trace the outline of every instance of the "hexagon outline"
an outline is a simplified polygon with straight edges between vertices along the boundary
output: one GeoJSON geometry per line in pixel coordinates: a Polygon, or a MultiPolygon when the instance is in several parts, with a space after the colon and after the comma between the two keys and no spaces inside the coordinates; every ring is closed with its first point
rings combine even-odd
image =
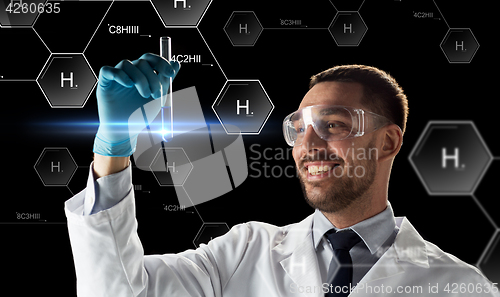
{"type": "Polygon", "coordinates": [[[215,224],[222,224],[226,225],[226,226],[229,232],[230,229],[226,222],[203,222],[202,226],[200,228],[197,233],[195,237],[192,241],[195,248],[199,248],[198,247],[197,245],[196,247],[195,240],[201,235],[202,229],[203,231],[206,225],[215,224]]]}
{"type": "Polygon", "coordinates": [[[88,100],[93,91],[98,83],[98,79],[95,73],[89,63],[87,59],[83,53],[57,53],[55,54],[51,52],[50,56],[49,57],[42,68],[39,74],[35,80],[40,89],[45,97],[51,108],[83,108],[88,100]],[[66,105],[54,106],[52,104],[50,100],[41,85],[39,81],[40,77],[41,77],[42,73],[45,73],[52,62],[53,57],[58,55],[81,55],[84,59],[88,67],[95,79],[95,82],[92,87],[89,91],[84,101],[81,106],[66,105]]]}
{"type": "Polygon", "coordinates": [[[336,15],[335,16],[328,27],[328,31],[334,40],[338,47],[358,47],[361,42],[366,34],[367,30],[368,32],[368,27],[364,21],[364,20],[359,12],[360,11],[337,11],[336,15]],[[356,45],[339,45],[335,37],[331,31],[330,29],[335,21],[336,21],[337,17],[340,13],[354,13],[358,14],[361,20],[366,28],[365,32],[363,34],[356,45]]]}
{"type": "MultiPolygon", "coordinates": [[[[356,10],[358,13],[359,11],[363,5],[365,1],[366,0],[363,0],[358,9],[359,10],[356,10]]],[[[339,11],[336,7],[331,0],[329,0],[330,4],[338,11],[339,11]]]]}
{"type": "MultiPolygon", "coordinates": [[[[33,29],[34,27],[34,25],[40,14],[37,10],[37,14],[33,20],[31,24],[32,25],[2,25],[0,22],[0,28],[29,28],[33,29]]],[[[43,3],[44,3],[48,0],[44,0],[43,3]]]]}
{"type": "MultiPolygon", "coordinates": [[[[114,2],[114,0],[109,0],[110,2],[110,4],[107,9],[101,20],[97,26],[82,52],[81,54],[84,54],[88,46],[94,37],[97,31],[100,27],[102,23],[102,22],[107,15],[110,9],[114,2]]],[[[33,31],[37,34],[47,48],[51,54],[53,54],[49,47],[47,46],[41,37],[36,30],[35,27],[36,22],[37,22],[40,15],[41,14],[38,14],[33,23],[32,26],[33,31]]],[[[59,54],[72,54],[70,53],[56,53],[59,54]]],[[[94,71],[91,68],[92,72],[94,71]]],[[[95,72],[94,75],[95,77],[95,72]]],[[[45,0],[47,1],[49,0],[45,0]]]]}
{"type": "Polygon", "coordinates": [[[500,230],[500,228],[496,225],[495,221],[491,218],[490,213],[486,210],[477,197],[476,197],[475,194],[471,195],[474,201],[475,202],[486,217],[489,222],[490,222],[495,230],[500,230]]]}
{"type": "Polygon", "coordinates": [[[194,167],[192,163],[182,147],[162,147],[160,148],[159,148],[149,167],[155,178],[160,186],[183,186],[188,177],[192,171],[194,167]],[[154,172],[155,172],[151,167],[155,161],[160,151],[164,150],[165,149],[181,149],[186,157],[189,163],[191,168],[190,169],[183,181],[182,184],[164,185],[160,183],[154,172]]]}
{"type": "Polygon", "coordinates": [[[264,30],[264,28],[262,25],[260,21],[257,17],[254,11],[233,11],[230,17],[224,26],[224,31],[233,46],[246,47],[250,47],[255,45],[261,34],[264,30]],[[226,29],[233,17],[234,13],[252,13],[259,24],[261,28],[258,35],[257,36],[254,41],[251,45],[235,45],[233,42],[226,29]]]}
{"type": "Polygon", "coordinates": [[[440,44],[440,47],[442,51],[447,59],[449,63],[456,64],[467,64],[471,62],[476,53],[480,46],[480,45],[475,36],[470,28],[449,28],[440,44]],[[443,48],[443,44],[452,30],[468,30],[471,34],[475,41],[477,45],[477,47],[473,53],[469,61],[461,62],[462,61],[454,62],[450,61],[450,60],[447,54],[444,50],[443,48]]]}
{"type": "Polygon", "coordinates": [[[239,135],[237,134],[246,135],[256,135],[260,134],[261,131],[267,122],[267,121],[275,107],[267,93],[261,83],[260,80],[256,79],[230,79],[225,82],[225,83],[218,95],[216,99],[212,105],[212,109],[214,112],[225,131],[227,135],[239,135]],[[215,110],[215,106],[219,99],[222,100],[220,97],[224,89],[225,89],[229,82],[247,82],[249,81],[256,81],[258,82],[266,97],[271,105],[271,108],[262,124],[261,125],[258,132],[228,132],[222,120],[215,110]]]}
{"type": "Polygon", "coordinates": [[[210,0],[205,8],[203,12],[197,21],[196,25],[166,25],[163,19],[163,18],[156,7],[153,1],[154,0],[149,0],[154,9],[165,28],[198,28],[199,25],[204,16],[205,15],[213,0],[210,0]]]}
{"type": "Polygon", "coordinates": [[[482,272],[481,264],[484,259],[484,258],[488,259],[493,251],[493,248],[495,248],[494,243],[499,244],[500,244],[500,228],[497,228],[493,233],[488,243],[480,257],[476,265],[482,272]]]}
{"type": "Polygon", "coordinates": [[[435,196],[468,196],[473,195],[476,189],[492,162],[494,158],[484,140],[475,125],[473,121],[469,120],[430,120],[425,127],[411,151],[408,157],[408,159],[414,170],[427,191],[428,195],[435,196]],[[471,125],[477,136],[484,148],[489,158],[481,173],[477,178],[470,192],[465,193],[459,192],[440,192],[436,193],[431,191],[425,181],[421,175],[412,159],[412,157],[419,146],[424,137],[432,124],[467,124],[471,125]]]}
{"type": "Polygon", "coordinates": [[[44,186],[48,187],[52,186],[56,187],[61,186],[68,186],[68,185],[77,169],[78,169],[78,166],[67,147],[45,147],[42,152],[33,166],[34,169],[44,185],[44,186]],[[65,149],[68,153],[75,166],[76,166],[68,180],[66,184],[64,185],[47,185],[43,179],[40,175],[36,167],[39,162],[44,155],[46,150],[53,150],[55,149],[60,150],[65,149]]]}

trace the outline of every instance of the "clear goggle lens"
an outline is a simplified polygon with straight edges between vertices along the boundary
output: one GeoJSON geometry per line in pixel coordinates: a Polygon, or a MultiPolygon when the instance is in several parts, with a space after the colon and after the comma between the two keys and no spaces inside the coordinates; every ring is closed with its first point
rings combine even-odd
{"type": "Polygon", "coordinates": [[[312,126],[317,135],[325,141],[337,141],[361,136],[374,131],[391,122],[386,118],[377,114],[352,107],[340,106],[316,105],[303,108],[287,116],[283,123],[283,130],[285,139],[290,146],[296,146],[301,145],[306,134],[308,126],[312,126]]]}

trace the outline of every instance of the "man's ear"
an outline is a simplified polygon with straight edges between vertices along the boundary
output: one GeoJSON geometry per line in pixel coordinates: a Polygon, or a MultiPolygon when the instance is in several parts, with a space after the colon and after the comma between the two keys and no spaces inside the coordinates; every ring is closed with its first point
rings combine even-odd
{"type": "Polygon", "coordinates": [[[383,128],[382,133],[383,131],[383,135],[382,146],[378,158],[381,161],[385,161],[394,158],[398,153],[402,145],[403,136],[400,127],[394,124],[392,124],[383,128]]]}

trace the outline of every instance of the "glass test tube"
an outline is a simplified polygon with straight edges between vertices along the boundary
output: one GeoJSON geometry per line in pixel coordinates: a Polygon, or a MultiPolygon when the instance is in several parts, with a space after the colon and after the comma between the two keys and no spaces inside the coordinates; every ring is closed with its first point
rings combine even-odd
{"type": "MultiPolygon", "coordinates": [[[[169,81],[169,85],[167,90],[164,90],[162,84],[161,95],[162,93],[161,100],[162,130],[162,136],[163,140],[167,142],[173,138],[173,117],[172,94],[172,79],[170,76],[169,81]]],[[[171,61],[171,37],[160,37],[160,56],[164,58],[168,61],[171,61]]]]}

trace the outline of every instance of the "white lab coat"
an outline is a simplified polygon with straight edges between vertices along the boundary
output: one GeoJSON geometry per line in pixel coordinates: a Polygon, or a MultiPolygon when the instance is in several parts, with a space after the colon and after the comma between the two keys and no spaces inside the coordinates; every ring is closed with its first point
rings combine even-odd
{"type": "MultiPolygon", "coordinates": [[[[94,199],[92,188],[81,192],[66,202],[66,213],[77,278],[77,291],[79,297],[118,296],[122,297],[129,296],[262,296],[266,297],[281,296],[324,296],[322,282],[311,235],[312,215],[297,223],[281,227],[259,222],[250,222],[236,225],[227,233],[194,250],[188,250],[178,254],[152,255],[145,256],[138,235],[133,191],[114,207],[89,216],[83,216],[83,199],[94,199]]],[[[442,251],[436,246],[424,240],[406,218],[396,218],[399,231],[394,243],[362,279],[350,296],[500,296],[500,294],[483,294],[491,288],[490,283],[477,269],[442,251]],[[446,285],[450,293],[455,291],[459,294],[447,294],[446,285]]]]}

